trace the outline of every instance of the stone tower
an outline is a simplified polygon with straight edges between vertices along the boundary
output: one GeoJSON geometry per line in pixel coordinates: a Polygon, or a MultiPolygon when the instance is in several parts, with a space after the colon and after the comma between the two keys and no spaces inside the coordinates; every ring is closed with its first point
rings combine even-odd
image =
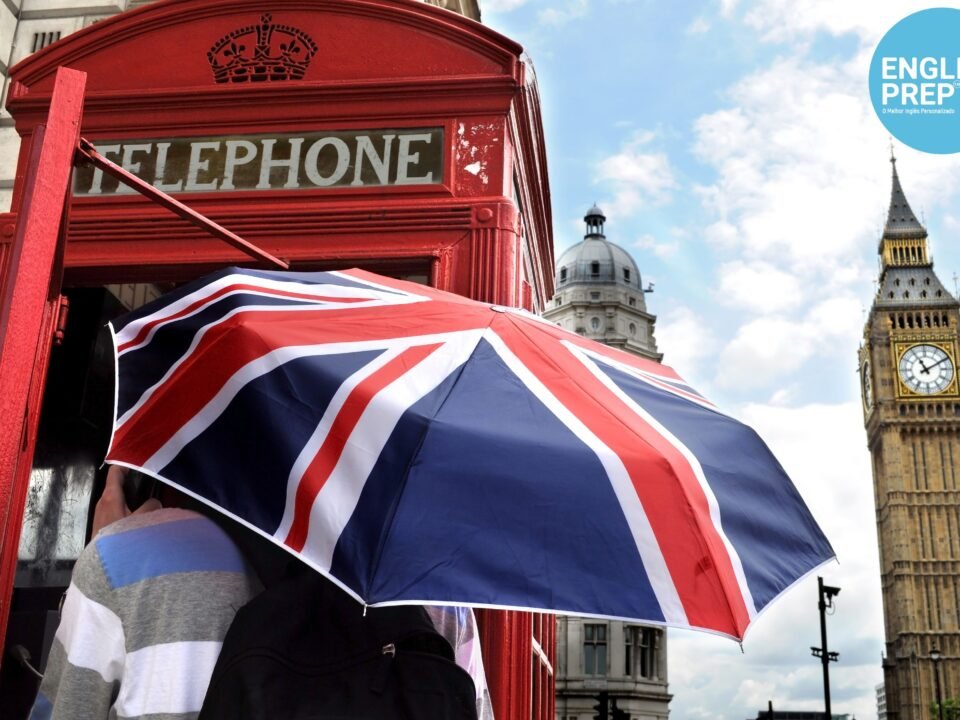
{"type": "Polygon", "coordinates": [[[936,695],[935,672],[939,672],[942,699],[960,698],[960,399],[958,395],[957,362],[960,305],[935,275],[928,249],[926,231],[908,205],[892,158],[892,189],[888,218],[879,244],[880,272],[877,292],[868,317],[859,356],[864,419],[873,470],[886,643],[884,666],[887,717],[893,720],[929,720],[936,695]]]}
{"type": "MultiPolygon", "coordinates": [[[[559,616],[557,621],[556,720],[592,720],[599,693],[607,692],[611,711],[614,700],[627,717],[648,720],[667,720],[670,697],[668,693],[666,635],[663,629],[618,621],[559,616]]],[[[594,205],[585,216],[586,229],[584,240],[564,252],[557,265],[556,294],[543,314],[545,318],[585,336],[656,361],[662,360],[654,338],[655,316],[647,312],[644,290],[636,263],[624,249],[607,240],[604,234],[605,215],[594,205]]]]}

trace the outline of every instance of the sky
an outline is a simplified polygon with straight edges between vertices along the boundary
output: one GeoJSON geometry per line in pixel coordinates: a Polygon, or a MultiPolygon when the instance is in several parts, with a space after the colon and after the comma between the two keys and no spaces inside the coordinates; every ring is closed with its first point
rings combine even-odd
{"type": "MultiPolygon", "coordinates": [[[[890,139],[870,105],[866,75],[873,52],[882,35],[903,16],[928,7],[960,7],[959,3],[871,0],[710,0],[669,3],[650,0],[480,0],[484,23],[523,44],[536,69],[544,110],[557,253],[582,239],[584,211],[595,201],[606,212],[606,236],[633,254],[645,282],[655,284],[647,308],[657,315],[656,336],[664,361],[725,410],[755,427],[785,466],[836,550],[840,561],[821,568],[825,583],[842,588],[828,622],[829,646],[841,656],[831,667],[832,711],[870,720],[876,717],[875,686],[882,681],[883,626],[871,476],[857,375],[857,353],[878,275],[877,248],[890,198],[890,139]]],[[[743,720],[766,708],[813,710],[823,709],[822,669],[809,647],[820,645],[816,573],[797,584],[761,615],[742,644],[700,633],[670,630],[668,646],[672,720],[743,720]]],[[[946,287],[954,291],[960,269],[960,157],[927,154],[894,143],[898,170],[907,198],[928,229],[935,270],[946,287]]]]}

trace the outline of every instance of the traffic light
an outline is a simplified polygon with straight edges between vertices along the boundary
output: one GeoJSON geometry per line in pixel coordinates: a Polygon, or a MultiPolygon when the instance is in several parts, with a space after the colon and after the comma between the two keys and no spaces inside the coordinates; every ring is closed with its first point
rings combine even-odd
{"type": "Polygon", "coordinates": [[[613,698],[612,702],[611,713],[611,720],[629,720],[630,717],[627,711],[617,708],[617,699],[613,698]]]}
{"type": "Polygon", "coordinates": [[[595,713],[592,720],[609,720],[609,704],[608,693],[605,691],[601,691],[596,697],[597,702],[593,707],[595,713]]]}

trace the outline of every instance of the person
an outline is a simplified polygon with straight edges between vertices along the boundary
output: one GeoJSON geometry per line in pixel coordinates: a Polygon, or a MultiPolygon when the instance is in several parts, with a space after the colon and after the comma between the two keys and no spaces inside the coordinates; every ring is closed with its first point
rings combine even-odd
{"type": "MultiPolygon", "coordinates": [[[[188,509],[164,508],[153,498],[131,512],[123,493],[127,468],[110,466],[104,490],[95,508],[91,540],[78,559],[61,609],[61,618],[30,720],[131,719],[160,714],[166,720],[192,720],[199,712],[226,634],[237,611],[270,583],[283,576],[289,555],[239,527],[229,532],[208,517],[188,509]]],[[[427,614],[437,630],[453,647],[456,662],[468,672],[475,683],[478,720],[494,720],[486,682],[474,615],[470,608],[426,606],[427,614]]]]}
{"type": "Polygon", "coordinates": [[[126,469],[111,465],[103,494],[94,509],[93,538],[78,558],[63,604],[60,621],[30,720],[109,719],[161,716],[166,720],[188,720],[198,714],[224,637],[237,610],[261,591],[259,580],[229,535],[209,518],[190,510],[162,507],[153,499],[131,513],[122,494],[126,469]]]}

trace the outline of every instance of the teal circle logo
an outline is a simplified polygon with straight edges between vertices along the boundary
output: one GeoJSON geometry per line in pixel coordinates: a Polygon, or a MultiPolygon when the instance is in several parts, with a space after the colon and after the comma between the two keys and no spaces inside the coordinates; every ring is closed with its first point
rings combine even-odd
{"type": "Polygon", "coordinates": [[[869,90],[874,109],[883,124],[892,135],[906,145],[925,152],[943,154],[960,152],[960,10],[948,8],[935,8],[917,12],[901,20],[889,30],[880,42],[872,58],[869,73],[869,90]]]}

